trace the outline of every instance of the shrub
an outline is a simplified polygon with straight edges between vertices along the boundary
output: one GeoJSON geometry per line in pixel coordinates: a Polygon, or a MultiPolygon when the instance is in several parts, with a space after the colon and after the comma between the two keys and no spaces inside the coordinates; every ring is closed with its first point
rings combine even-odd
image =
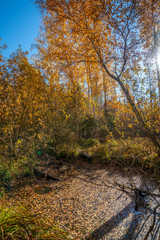
{"type": "Polygon", "coordinates": [[[92,138],[94,135],[95,130],[94,132],[94,130],[96,126],[96,122],[93,116],[92,115],[88,115],[88,113],[83,119],[80,124],[80,130],[82,137],[83,138],[87,138],[85,139],[92,138]]]}
{"type": "Polygon", "coordinates": [[[33,176],[33,169],[37,163],[37,160],[35,159],[29,158],[24,156],[18,159],[13,160],[13,158],[11,162],[10,161],[6,159],[5,164],[4,162],[0,162],[0,187],[5,187],[6,190],[10,190],[11,184],[11,180],[13,181],[17,179],[21,179],[24,177],[33,176]]]}
{"type": "Polygon", "coordinates": [[[108,164],[111,162],[111,157],[108,150],[107,145],[102,144],[102,145],[97,146],[91,149],[93,158],[97,161],[104,162],[108,164]]]}
{"type": "Polygon", "coordinates": [[[98,139],[94,139],[90,138],[91,139],[84,140],[82,141],[81,146],[84,147],[92,147],[98,145],[100,145],[100,143],[98,139]]]}
{"type": "Polygon", "coordinates": [[[0,167],[0,181],[4,183],[8,182],[8,180],[9,182],[11,178],[10,173],[8,169],[5,165],[1,166],[0,167]]]}
{"type": "Polygon", "coordinates": [[[107,137],[109,136],[109,132],[108,128],[103,126],[104,127],[100,127],[98,130],[98,134],[100,141],[101,142],[105,142],[107,137]]]}
{"type": "Polygon", "coordinates": [[[104,111],[104,115],[107,121],[107,127],[109,131],[113,131],[115,127],[115,121],[114,123],[115,117],[114,116],[110,111],[106,110],[104,111]]]}
{"type": "Polygon", "coordinates": [[[49,140],[46,144],[44,148],[43,149],[44,153],[46,153],[48,155],[52,156],[56,156],[56,144],[53,142],[55,141],[49,140]]]}

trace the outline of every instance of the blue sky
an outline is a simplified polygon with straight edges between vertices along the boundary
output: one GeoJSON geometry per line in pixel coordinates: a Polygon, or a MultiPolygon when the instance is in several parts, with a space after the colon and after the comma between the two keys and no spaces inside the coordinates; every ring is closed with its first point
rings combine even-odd
{"type": "Polygon", "coordinates": [[[5,43],[8,47],[4,52],[4,56],[9,57],[9,55],[17,49],[20,44],[22,48],[22,50],[26,51],[30,51],[31,45],[34,41],[34,40],[37,36],[42,19],[41,20],[41,15],[39,11],[36,7],[31,0],[0,0],[0,38],[2,39],[2,43],[5,43]]]}

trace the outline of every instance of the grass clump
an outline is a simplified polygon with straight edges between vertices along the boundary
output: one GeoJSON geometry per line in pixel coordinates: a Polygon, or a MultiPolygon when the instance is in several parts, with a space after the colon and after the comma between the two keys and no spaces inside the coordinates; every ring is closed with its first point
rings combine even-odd
{"type": "Polygon", "coordinates": [[[111,164],[111,158],[110,154],[108,150],[108,148],[106,144],[102,144],[97,146],[96,146],[90,149],[90,150],[92,154],[91,154],[94,160],[97,161],[98,161],[109,164],[110,162],[111,164]]]}
{"type": "Polygon", "coordinates": [[[71,236],[65,231],[52,224],[47,223],[42,217],[31,214],[30,210],[28,208],[21,206],[8,206],[2,202],[0,206],[0,239],[5,240],[21,240],[19,239],[28,240],[50,240],[54,239],[59,240],[66,240],[71,239],[71,236]]]}
{"type": "Polygon", "coordinates": [[[90,147],[96,146],[100,145],[100,143],[98,139],[95,139],[91,138],[89,139],[83,140],[81,144],[81,146],[85,148],[90,147]]]}
{"type": "Polygon", "coordinates": [[[78,153],[76,149],[73,149],[64,147],[60,149],[57,151],[57,158],[59,159],[68,160],[72,160],[77,159],[77,157],[78,153]]]}

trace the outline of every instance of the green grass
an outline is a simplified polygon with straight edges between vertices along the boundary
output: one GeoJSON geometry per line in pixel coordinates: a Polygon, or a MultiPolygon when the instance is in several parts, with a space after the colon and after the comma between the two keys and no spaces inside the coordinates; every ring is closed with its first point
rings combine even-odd
{"type": "Polygon", "coordinates": [[[64,240],[73,239],[67,232],[52,224],[47,222],[44,218],[43,220],[42,217],[31,214],[31,212],[27,207],[19,206],[12,206],[6,205],[4,201],[3,200],[0,206],[0,239],[3,240],[21,240],[19,239],[28,240],[53,240],[51,239],[60,240],[64,240]]]}

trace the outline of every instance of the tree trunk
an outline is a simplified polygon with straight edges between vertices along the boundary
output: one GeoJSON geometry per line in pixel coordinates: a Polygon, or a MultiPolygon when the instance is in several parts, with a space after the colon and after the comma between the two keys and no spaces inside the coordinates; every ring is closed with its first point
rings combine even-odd
{"type": "Polygon", "coordinates": [[[101,63],[107,74],[114,80],[119,84],[125,95],[129,103],[132,108],[132,109],[135,114],[137,119],[145,131],[148,138],[151,139],[152,142],[156,148],[160,149],[160,145],[156,138],[155,137],[152,133],[150,129],[148,128],[143,119],[135,104],[132,99],[129,92],[123,83],[120,79],[120,78],[117,77],[111,74],[108,69],[104,63],[102,58],[99,55],[101,63]]]}
{"type": "Polygon", "coordinates": [[[160,149],[160,145],[156,138],[155,137],[152,133],[150,129],[148,128],[143,119],[135,104],[132,99],[128,91],[125,87],[123,83],[119,80],[121,79],[117,79],[118,84],[120,85],[122,89],[125,94],[128,101],[132,108],[132,109],[134,112],[138,120],[142,126],[145,131],[148,138],[150,138],[153,143],[155,147],[160,149]]]}

